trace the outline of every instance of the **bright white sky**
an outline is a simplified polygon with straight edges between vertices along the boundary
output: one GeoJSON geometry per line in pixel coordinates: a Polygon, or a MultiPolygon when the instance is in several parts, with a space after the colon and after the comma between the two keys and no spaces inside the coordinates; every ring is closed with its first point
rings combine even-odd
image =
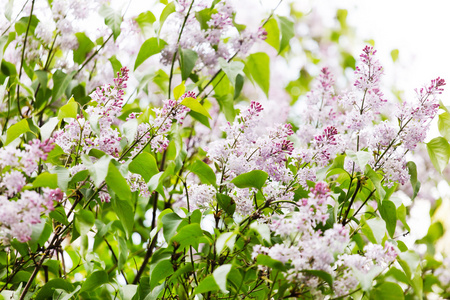
{"type": "MultiPolygon", "coordinates": [[[[398,87],[406,91],[422,85],[439,76],[445,79],[449,83],[441,98],[446,105],[450,105],[450,19],[449,15],[450,9],[450,1],[444,0],[393,0],[361,1],[354,0],[345,2],[349,8],[348,21],[357,29],[357,36],[364,38],[371,38],[375,40],[375,45],[383,62],[388,62],[391,49],[400,49],[399,61],[401,69],[397,76],[396,81],[398,87]]],[[[386,74],[390,72],[387,65],[386,74]]]]}

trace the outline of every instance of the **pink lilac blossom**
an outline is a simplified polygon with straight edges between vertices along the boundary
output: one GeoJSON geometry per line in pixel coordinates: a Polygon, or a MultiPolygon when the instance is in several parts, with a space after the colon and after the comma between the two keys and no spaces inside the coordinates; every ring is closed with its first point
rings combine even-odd
{"type": "Polygon", "coordinates": [[[259,28],[257,32],[252,32],[245,30],[240,34],[233,29],[233,17],[234,11],[231,5],[226,1],[221,1],[217,4],[210,1],[182,1],[177,4],[177,12],[168,18],[167,25],[163,27],[162,35],[168,44],[161,52],[162,55],[161,62],[166,65],[172,64],[174,56],[179,54],[177,49],[190,49],[197,52],[198,58],[195,69],[199,71],[205,67],[210,72],[217,71],[219,57],[227,60],[240,51],[246,53],[256,41],[265,39],[267,34],[263,28],[259,28]],[[214,9],[209,20],[204,24],[199,22],[194,14],[209,7],[214,9]],[[186,20],[181,36],[180,31],[185,19],[186,20]]]}
{"type": "Polygon", "coordinates": [[[17,200],[12,200],[0,194],[0,244],[6,245],[9,244],[12,239],[15,238],[20,242],[26,242],[31,239],[32,225],[40,223],[42,214],[47,214],[54,209],[54,201],[61,201],[63,197],[63,192],[59,189],[53,189],[45,188],[42,195],[35,191],[27,190],[23,191],[20,195],[16,194],[17,200]]]}

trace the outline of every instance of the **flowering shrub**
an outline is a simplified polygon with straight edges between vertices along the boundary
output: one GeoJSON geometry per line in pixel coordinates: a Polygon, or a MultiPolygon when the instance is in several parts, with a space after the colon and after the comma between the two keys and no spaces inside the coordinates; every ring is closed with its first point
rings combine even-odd
{"type": "MultiPolygon", "coordinates": [[[[425,238],[409,244],[405,238],[409,231],[409,206],[399,195],[412,200],[419,196],[418,169],[410,155],[425,141],[430,124],[442,108],[438,123],[443,137],[434,138],[426,144],[431,163],[441,173],[450,158],[447,108],[438,101],[446,82],[439,77],[417,91],[417,98],[398,102],[384,95],[381,80],[384,70],[372,46],[365,46],[357,62],[342,50],[343,68],[354,68],[353,84],[342,90],[334,84],[342,74],[324,60],[315,79],[304,72],[307,67],[320,63],[312,56],[297,80],[284,82],[270,77],[271,70],[299,54],[290,47],[305,40],[294,31],[298,24],[313,26],[292,7],[292,16],[276,15],[276,7],[254,28],[236,23],[238,13],[228,1],[160,1],[153,11],[161,11],[158,19],[150,10],[131,17],[100,1],[29,1],[19,7],[8,3],[3,12],[7,21],[1,21],[0,54],[0,122],[2,130],[0,160],[0,297],[24,299],[339,299],[410,299],[449,294],[449,260],[437,254],[433,245],[443,234],[442,224],[434,222],[425,238]],[[82,25],[97,10],[105,22],[97,31],[82,25]],[[298,118],[288,117],[288,109],[299,110],[298,118]],[[428,244],[427,253],[420,250],[419,244],[428,244]],[[305,93],[300,99],[294,88],[305,93]]],[[[342,28],[346,24],[340,10],[337,15],[342,28]]]]}

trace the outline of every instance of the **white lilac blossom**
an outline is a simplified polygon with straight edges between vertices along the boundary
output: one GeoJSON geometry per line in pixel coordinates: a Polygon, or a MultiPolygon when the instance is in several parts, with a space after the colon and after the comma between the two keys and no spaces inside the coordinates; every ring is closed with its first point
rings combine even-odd
{"type": "Polygon", "coordinates": [[[296,284],[305,284],[317,295],[321,295],[319,278],[304,272],[306,270],[320,270],[328,273],[334,278],[333,289],[336,296],[341,296],[356,288],[359,282],[354,270],[360,271],[364,274],[375,268],[381,272],[393,262],[397,256],[397,251],[391,243],[386,242],[384,247],[369,243],[360,254],[351,254],[345,252],[350,242],[348,229],[339,224],[334,224],[332,228],[323,231],[315,229],[319,225],[323,225],[329,216],[327,210],[331,202],[329,194],[330,190],[326,182],[319,182],[310,191],[309,197],[300,199],[298,209],[287,215],[276,215],[266,219],[272,232],[282,238],[283,243],[277,243],[270,247],[256,245],[253,249],[252,257],[255,259],[259,254],[264,254],[285,264],[289,263],[290,267],[285,273],[288,280],[296,284]]]}
{"type": "Polygon", "coordinates": [[[188,49],[196,51],[198,58],[195,69],[200,70],[206,68],[210,71],[216,71],[219,59],[220,58],[227,60],[239,52],[246,54],[255,42],[266,38],[267,33],[263,28],[259,28],[255,33],[245,29],[242,33],[237,32],[233,27],[233,14],[235,13],[231,5],[225,1],[221,1],[217,3],[209,1],[183,1],[177,3],[178,11],[169,18],[162,34],[168,44],[161,52],[162,55],[161,62],[166,65],[170,65],[180,49],[188,49]],[[208,8],[211,7],[213,12],[205,25],[196,18],[195,13],[208,8]]]}
{"type": "Polygon", "coordinates": [[[63,193],[59,188],[55,189],[45,188],[42,189],[42,194],[36,191],[27,189],[23,189],[27,182],[27,177],[34,175],[38,170],[38,165],[42,160],[46,160],[48,154],[54,147],[52,140],[47,140],[43,142],[36,139],[26,144],[23,150],[10,146],[0,149],[0,169],[12,168],[0,175],[0,245],[8,245],[12,239],[16,238],[20,242],[26,242],[30,240],[33,225],[41,222],[41,216],[48,213],[54,209],[54,201],[60,201],[63,197],[63,193]]]}

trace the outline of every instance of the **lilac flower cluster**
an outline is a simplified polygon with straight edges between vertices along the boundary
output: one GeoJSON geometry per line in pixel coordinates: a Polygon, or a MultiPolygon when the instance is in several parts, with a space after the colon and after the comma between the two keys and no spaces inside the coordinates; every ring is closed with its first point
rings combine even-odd
{"type": "Polygon", "coordinates": [[[213,72],[217,67],[219,57],[227,60],[233,56],[236,52],[246,53],[256,41],[265,39],[267,34],[263,28],[259,28],[257,32],[253,32],[245,30],[241,33],[237,33],[233,27],[233,14],[235,13],[231,5],[225,1],[221,1],[218,3],[210,1],[178,1],[178,12],[169,18],[168,22],[172,22],[171,26],[166,26],[169,30],[165,34],[168,45],[162,50],[162,63],[166,65],[172,64],[173,58],[177,53],[179,48],[194,50],[198,55],[196,70],[200,70],[205,67],[213,72]],[[196,18],[195,13],[201,11],[207,10],[210,8],[212,12],[210,19],[204,24],[196,18]],[[186,19],[181,37],[179,32],[174,33],[173,29],[179,30],[186,19]]]}
{"type": "Polygon", "coordinates": [[[42,214],[46,214],[54,209],[54,201],[60,201],[63,197],[63,192],[59,189],[42,188],[42,194],[28,188],[24,189],[27,184],[32,178],[38,170],[38,165],[42,160],[46,160],[49,152],[55,147],[50,139],[43,142],[35,139],[26,144],[22,150],[12,146],[7,146],[0,149],[0,244],[7,245],[14,238],[21,242],[26,242],[31,239],[32,225],[40,223],[42,214]]]}
{"type": "MultiPolygon", "coordinates": [[[[136,133],[133,140],[122,143],[123,134],[118,130],[123,123],[118,118],[122,111],[124,91],[127,87],[128,75],[128,70],[125,66],[118,72],[113,85],[106,84],[98,88],[90,95],[92,99],[85,111],[88,118],[83,115],[78,115],[76,119],[72,119],[64,127],[53,134],[56,144],[60,146],[64,152],[70,155],[74,154],[76,159],[82,154],[88,154],[93,149],[99,150],[111,156],[117,160],[123,156],[124,150],[132,157],[138,155],[146,145],[150,145],[153,151],[163,152],[169,145],[168,135],[173,123],[182,124],[185,117],[190,110],[185,106],[180,104],[185,97],[196,97],[192,92],[187,92],[177,100],[166,99],[162,108],[154,108],[153,110],[156,114],[155,118],[149,122],[136,122],[136,133]]],[[[141,196],[146,197],[150,196],[147,185],[139,174],[128,173],[127,179],[132,191],[139,191],[141,196]]],[[[87,168],[77,160],[72,163],[71,171],[72,175],[87,168]]],[[[104,191],[100,191],[99,196],[102,201],[109,202],[110,196],[104,191]]],[[[140,116],[131,112],[127,117],[127,121],[135,120],[140,116]]]]}
{"type": "Polygon", "coordinates": [[[90,95],[93,102],[85,111],[90,116],[88,121],[81,115],[71,121],[62,129],[54,133],[55,143],[59,145],[66,153],[87,153],[92,149],[97,149],[115,157],[118,157],[121,150],[120,142],[121,138],[120,134],[117,128],[112,129],[112,125],[117,124],[118,120],[117,118],[122,110],[124,90],[128,79],[128,68],[123,68],[117,73],[118,77],[114,80],[116,85],[112,86],[108,84],[98,88],[90,95]]]}
{"type": "Polygon", "coordinates": [[[350,242],[348,229],[339,224],[335,224],[332,228],[322,231],[316,229],[318,225],[324,225],[329,216],[328,211],[328,205],[334,202],[330,197],[330,190],[326,182],[319,182],[310,191],[309,197],[298,200],[298,208],[284,215],[275,214],[267,221],[272,232],[282,238],[282,242],[269,247],[258,245],[254,246],[252,255],[255,259],[259,254],[265,254],[284,263],[289,263],[290,267],[286,273],[286,278],[293,283],[306,285],[312,289],[311,293],[321,299],[323,286],[320,278],[304,272],[306,270],[320,270],[331,274],[335,280],[332,288],[337,296],[342,296],[358,286],[358,276],[353,269],[366,273],[376,267],[381,267],[380,272],[396,259],[397,253],[396,249],[389,242],[385,242],[385,247],[369,243],[364,249],[364,254],[348,254],[344,251],[348,246],[350,242]]]}
{"type": "MultiPolygon", "coordinates": [[[[334,78],[326,68],[322,69],[313,89],[307,96],[307,106],[301,132],[298,135],[304,146],[313,145],[312,149],[295,149],[294,153],[303,169],[299,173],[313,172],[312,165],[326,166],[335,155],[347,150],[358,151],[362,150],[373,154],[368,163],[375,170],[383,170],[386,185],[392,186],[395,181],[404,184],[408,181],[409,176],[406,164],[405,153],[416,148],[417,144],[424,141],[429,127],[430,121],[436,116],[439,105],[436,96],[442,92],[445,81],[439,78],[432,81],[430,85],[417,91],[417,102],[404,102],[396,108],[391,109],[392,115],[384,115],[382,121],[381,114],[384,108],[389,104],[380,89],[380,81],[383,74],[383,69],[380,63],[375,57],[376,52],[372,47],[366,46],[360,56],[361,60],[355,71],[354,89],[339,96],[335,95],[333,90],[334,78]],[[394,123],[392,116],[398,118],[394,123]],[[309,171],[304,169],[308,165],[309,171]]],[[[350,172],[361,172],[358,166],[347,158],[346,169],[350,172]]]]}

